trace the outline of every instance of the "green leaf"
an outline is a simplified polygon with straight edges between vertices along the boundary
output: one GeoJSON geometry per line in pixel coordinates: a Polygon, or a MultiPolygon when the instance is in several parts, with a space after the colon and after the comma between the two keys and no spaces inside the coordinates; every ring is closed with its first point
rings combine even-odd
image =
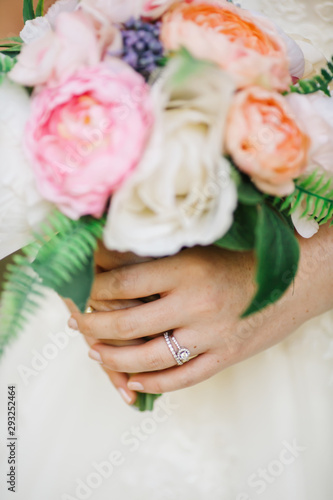
{"type": "Polygon", "coordinates": [[[35,18],[34,8],[33,4],[33,0],[24,0],[23,9],[23,18],[25,23],[29,20],[31,20],[35,18]]]}
{"type": "MultiPolygon", "coordinates": [[[[71,299],[77,306],[82,313],[85,311],[89,297],[90,297],[92,287],[94,279],[94,260],[92,254],[90,258],[87,262],[85,267],[72,273],[70,280],[63,284],[54,288],[57,293],[62,297],[71,299]]],[[[42,281],[44,286],[52,286],[52,282],[50,283],[42,281]]]]}
{"type": "Polygon", "coordinates": [[[16,60],[16,59],[5,55],[1,55],[3,56],[0,56],[0,72],[1,74],[5,74],[11,71],[11,70],[15,65],[17,61],[16,60]]]}
{"type": "Polygon", "coordinates": [[[263,193],[259,192],[248,177],[242,176],[241,182],[238,186],[238,197],[239,201],[245,205],[256,205],[264,200],[264,196],[263,193]]]}
{"type": "Polygon", "coordinates": [[[255,233],[258,215],[258,210],[256,206],[248,206],[240,204],[235,212],[233,224],[227,234],[215,243],[217,246],[234,251],[246,251],[254,249],[255,245],[255,233]]]}
{"type": "Polygon", "coordinates": [[[6,344],[17,335],[26,323],[27,319],[38,307],[37,297],[41,295],[45,284],[56,291],[70,295],[82,311],[92,281],[91,270],[92,266],[91,261],[97,245],[97,240],[101,238],[105,222],[105,218],[98,220],[91,217],[83,217],[77,221],[73,221],[62,214],[57,212],[49,218],[49,223],[43,225],[43,233],[35,236],[36,242],[23,249],[23,254],[16,257],[14,266],[8,268],[7,281],[4,286],[4,292],[2,296],[2,308],[0,322],[0,356],[6,344]],[[74,289],[70,291],[71,285],[74,289]],[[73,290],[77,287],[77,291],[73,290]]]}
{"type": "Polygon", "coordinates": [[[12,46],[4,47],[4,49],[0,52],[4,54],[11,53],[19,54],[21,50],[21,45],[10,45],[12,46]]]}
{"type": "Polygon", "coordinates": [[[256,280],[258,287],[256,295],[247,310],[243,313],[242,317],[246,317],[259,311],[268,305],[277,301],[285,292],[293,281],[297,271],[300,253],[298,241],[285,218],[271,206],[267,204],[263,204],[259,209],[258,220],[256,230],[256,243],[255,247],[257,260],[257,271],[256,280]]]}
{"type": "Polygon", "coordinates": [[[4,39],[0,40],[0,53],[14,57],[20,53],[22,46],[23,42],[21,38],[19,37],[9,37],[4,39]]]}
{"type": "Polygon", "coordinates": [[[137,396],[136,403],[135,401],[134,406],[138,408],[141,412],[149,411],[153,411],[155,402],[161,395],[141,393],[138,393],[137,396]]]}
{"type": "Polygon", "coordinates": [[[36,8],[36,17],[42,17],[44,14],[44,0],[39,0],[39,1],[36,8]]]}
{"type": "Polygon", "coordinates": [[[24,328],[26,321],[26,315],[27,311],[33,312],[37,309],[38,305],[37,299],[41,296],[38,277],[30,272],[27,266],[22,266],[22,261],[23,257],[17,255],[14,258],[16,265],[12,265],[7,268],[9,272],[6,277],[9,281],[3,285],[4,290],[2,296],[2,305],[0,323],[0,356],[2,355],[7,344],[16,336],[18,332],[24,328]]]}
{"type": "Polygon", "coordinates": [[[313,171],[310,175],[302,177],[296,180],[295,187],[295,191],[290,195],[283,199],[279,198],[275,198],[273,202],[275,206],[279,207],[279,211],[286,211],[290,215],[300,208],[303,210],[302,217],[305,217],[309,220],[316,220],[320,226],[333,218],[333,178],[327,177],[327,173],[321,173],[318,169],[313,171]]]}
{"type": "Polygon", "coordinates": [[[18,44],[22,44],[23,42],[22,38],[19,36],[12,36],[14,37],[9,37],[1,39],[0,40],[0,46],[2,46],[2,42],[7,42],[5,43],[12,42],[16,42],[18,44]]]}
{"type": "Polygon", "coordinates": [[[185,81],[192,75],[199,71],[204,71],[207,67],[211,67],[212,63],[194,58],[188,50],[183,47],[178,53],[177,51],[177,56],[180,62],[177,71],[174,73],[172,82],[174,86],[179,86],[185,81]]]}
{"type": "MultiPolygon", "coordinates": [[[[333,81],[333,56],[331,60],[327,62],[327,68],[322,68],[320,75],[316,75],[310,79],[299,80],[296,85],[291,85],[290,89],[290,93],[309,94],[315,93],[321,91],[329,97],[331,97],[331,94],[329,86],[333,81]]],[[[285,95],[289,93],[286,91],[285,95]]]]}

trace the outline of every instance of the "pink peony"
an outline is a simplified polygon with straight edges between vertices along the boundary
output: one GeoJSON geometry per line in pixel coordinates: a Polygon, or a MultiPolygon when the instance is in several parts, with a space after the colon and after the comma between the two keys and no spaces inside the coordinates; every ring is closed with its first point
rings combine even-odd
{"type": "Polygon", "coordinates": [[[123,23],[127,21],[132,17],[138,18],[141,16],[154,19],[160,17],[175,0],[94,0],[81,0],[80,4],[80,8],[92,15],[102,23],[104,22],[123,23]]]}
{"type": "Polygon", "coordinates": [[[213,61],[234,75],[236,83],[239,87],[255,84],[279,90],[286,90],[291,82],[287,49],[273,24],[265,18],[259,18],[244,10],[224,0],[188,0],[184,2],[176,2],[163,17],[161,36],[162,41],[166,49],[173,51],[185,46],[195,57],[213,61]]]}
{"type": "Polygon", "coordinates": [[[144,17],[154,18],[154,19],[158,18],[165,13],[174,2],[176,0],[143,0],[143,3],[141,15],[144,17]]]}
{"type": "Polygon", "coordinates": [[[83,66],[93,66],[99,63],[107,46],[111,45],[117,37],[118,30],[112,27],[102,32],[98,31],[92,18],[79,11],[68,13],[61,13],[56,19],[55,31],[49,31],[43,36],[23,47],[22,51],[18,58],[18,62],[10,73],[10,78],[17,83],[26,86],[34,86],[46,84],[55,85],[60,81],[67,78],[83,66]]]}
{"type": "Polygon", "coordinates": [[[275,196],[284,196],[292,193],[294,189],[293,179],[297,178],[306,168],[310,143],[310,139],[301,129],[295,120],[295,116],[286,99],[276,92],[266,90],[259,87],[250,87],[237,93],[232,104],[229,114],[226,136],[226,149],[240,170],[250,175],[253,181],[262,191],[275,196]]]}
{"type": "Polygon", "coordinates": [[[142,155],[154,121],[149,89],[142,77],[118,60],[114,59],[107,64],[102,64],[93,68],[83,68],[58,87],[46,88],[37,94],[32,101],[32,113],[26,129],[26,148],[34,170],[40,192],[46,199],[55,203],[63,213],[74,219],[87,214],[99,217],[103,214],[109,197],[112,193],[136,166],[142,155]]]}

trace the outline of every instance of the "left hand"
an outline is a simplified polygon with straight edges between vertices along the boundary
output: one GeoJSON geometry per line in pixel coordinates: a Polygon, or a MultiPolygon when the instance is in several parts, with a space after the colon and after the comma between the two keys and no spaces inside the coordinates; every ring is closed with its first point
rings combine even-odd
{"type": "Polygon", "coordinates": [[[194,385],[212,376],[221,370],[273,345],[283,339],[307,319],[318,313],[317,302],[312,300],[311,305],[304,303],[307,290],[303,283],[295,282],[294,290],[289,290],[284,299],[264,312],[242,321],[239,317],[249,303],[255,291],[253,280],[255,264],[252,253],[233,253],[211,246],[184,250],[177,255],[153,261],[121,267],[98,275],[92,291],[93,302],[113,300],[128,300],[159,294],[161,298],[154,302],[111,312],[97,312],[89,315],[73,314],[80,331],[91,338],[91,343],[100,340],[93,347],[92,356],[99,356],[104,366],[116,373],[134,373],[127,385],[128,390],[151,393],[163,393],[194,385]],[[180,345],[187,347],[195,358],[181,366],[177,365],[161,334],[172,330],[180,345]],[[133,346],[108,346],[103,343],[109,339],[125,341],[141,339],[142,344],[133,346]]]}
{"type": "MultiPolygon", "coordinates": [[[[131,264],[135,264],[149,261],[151,259],[139,257],[131,252],[121,253],[114,251],[108,251],[100,241],[98,248],[95,254],[95,270],[96,274],[108,271],[131,264]]],[[[129,390],[127,386],[129,379],[129,374],[118,372],[111,370],[103,364],[101,366],[111,382],[119,392],[121,396],[127,404],[132,405],[136,402],[137,392],[129,390]]],[[[136,300],[100,300],[96,301],[90,300],[88,304],[98,311],[108,312],[135,307],[143,302],[136,300]]],[[[116,345],[120,346],[127,345],[136,345],[144,342],[140,339],[131,341],[120,341],[104,340],[104,344],[116,345]]],[[[77,307],[70,299],[63,299],[67,306],[73,317],[80,312],[77,307]]],[[[90,348],[97,342],[93,337],[86,335],[85,339],[90,348]]]]}

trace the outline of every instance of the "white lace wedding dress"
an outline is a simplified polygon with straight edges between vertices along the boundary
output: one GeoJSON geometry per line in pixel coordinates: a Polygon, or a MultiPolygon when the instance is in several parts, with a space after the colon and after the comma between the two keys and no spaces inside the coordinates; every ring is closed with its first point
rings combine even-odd
{"type": "MultiPolygon", "coordinates": [[[[81,337],[64,328],[69,315],[58,298],[51,294],[45,306],[17,342],[11,346],[0,366],[0,398],[1,404],[0,437],[0,498],[22,500],[70,500],[77,499],[108,500],[163,500],[180,498],[187,500],[332,500],[333,494],[333,312],[311,321],[283,343],[245,362],[229,369],[201,385],[163,397],[152,414],[140,414],[124,404],[98,365],[87,357],[87,347],[81,337]],[[7,491],[8,453],[5,438],[7,434],[6,415],[7,385],[17,385],[18,430],[17,453],[17,494],[7,491]]],[[[243,0],[242,5],[270,15],[288,32],[300,34],[312,40],[329,56],[333,51],[333,1],[320,0],[243,0]]]]}

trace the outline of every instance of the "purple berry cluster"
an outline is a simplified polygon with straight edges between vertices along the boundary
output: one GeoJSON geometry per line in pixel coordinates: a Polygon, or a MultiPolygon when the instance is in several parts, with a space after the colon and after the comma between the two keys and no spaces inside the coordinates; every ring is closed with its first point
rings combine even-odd
{"type": "Polygon", "coordinates": [[[157,67],[160,61],[163,59],[164,49],[159,39],[161,24],[160,22],[152,23],[145,22],[140,19],[131,19],[125,23],[122,32],[124,50],[123,55],[123,60],[139,73],[143,75],[146,80],[157,67]]]}

